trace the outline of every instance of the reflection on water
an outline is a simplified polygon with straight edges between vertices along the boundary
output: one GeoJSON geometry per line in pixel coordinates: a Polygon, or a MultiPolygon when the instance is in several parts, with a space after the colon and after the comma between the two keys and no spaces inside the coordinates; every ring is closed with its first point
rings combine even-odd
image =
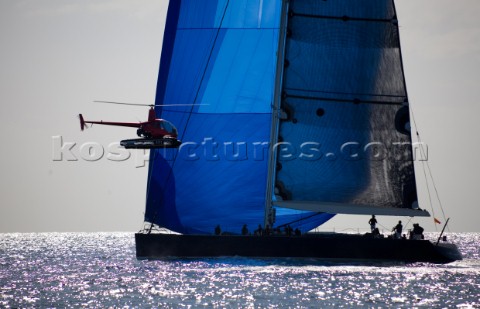
{"type": "Polygon", "coordinates": [[[0,307],[109,307],[139,307],[181,307],[185,306],[230,307],[334,307],[452,307],[469,308],[480,307],[480,233],[449,234],[449,239],[458,244],[465,259],[451,264],[439,265],[418,263],[409,265],[398,264],[376,265],[343,265],[323,262],[312,259],[261,259],[239,258],[197,259],[174,259],[158,261],[136,261],[133,233],[46,233],[42,234],[0,234],[0,307]]]}

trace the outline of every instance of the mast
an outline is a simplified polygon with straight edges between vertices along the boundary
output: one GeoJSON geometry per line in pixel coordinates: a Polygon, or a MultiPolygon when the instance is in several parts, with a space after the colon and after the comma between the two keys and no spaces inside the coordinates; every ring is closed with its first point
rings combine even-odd
{"type": "Polygon", "coordinates": [[[275,84],[274,95],[274,101],[272,107],[272,118],[270,136],[267,180],[265,204],[264,227],[268,225],[272,226],[274,222],[273,201],[273,194],[275,183],[274,178],[276,162],[276,154],[274,145],[277,143],[278,139],[279,119],[281,99],[285,51],[286,33],[288,18],[288,8],[289,0],[282,0],[281,18],[280,25],[279,39],[277,53],[277,58],[275,84]]]}

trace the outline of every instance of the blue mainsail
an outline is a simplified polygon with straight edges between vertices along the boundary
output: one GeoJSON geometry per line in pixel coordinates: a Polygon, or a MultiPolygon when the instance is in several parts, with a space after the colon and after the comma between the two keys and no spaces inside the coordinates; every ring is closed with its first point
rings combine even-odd
{"type": "MultiPolygon", "coordinates": [[[[212,233],[218,223],[224,231],[239,233],[245,223],[252,229],[264,224],[265,211],[277,202],[314,203],[328,202],[341,204],[372,205],[394,208],[409,207],[416,199],[411,149],[405,146],[398,155],[407,159],[359,160],[354,154],[364,148],[363,156],[376,153],[377,149],[364,147],[370,145],[410,142],[410,134],[398,130],[408,122],[408,103],[403,74],[394,4],[391,0],[349,0],[327,1],[303,0],[171,0],[168,11],[157,87],[156,104],[180,104],[172,107],[156,107],[157,116],[169,120],[177,126],[182,144],[179,149],[152,149],[150,155],[145,220],[180,233],[212,233]]],[[[322,224],[335,215],[289,208],[275,207],[275,226],[288,224],[305,232],[322,224]]]]}

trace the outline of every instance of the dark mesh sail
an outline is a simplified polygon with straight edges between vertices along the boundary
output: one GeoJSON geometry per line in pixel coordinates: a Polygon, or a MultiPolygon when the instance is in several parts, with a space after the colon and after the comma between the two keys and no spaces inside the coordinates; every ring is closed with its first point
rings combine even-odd
{"type": "Polygon", "coordinates": [[[277,198],[288,201],[369,205],[398,208],[410,208],[417,201],[412,156],[408,104],[401,58],[397,20],[393,0],[341,0],[329,1],[307,0],[290,0],[286,46],[282,108],[285,117],[280,122],[279,141],[285,143],[279,148],[276,175],[277,198]]]}

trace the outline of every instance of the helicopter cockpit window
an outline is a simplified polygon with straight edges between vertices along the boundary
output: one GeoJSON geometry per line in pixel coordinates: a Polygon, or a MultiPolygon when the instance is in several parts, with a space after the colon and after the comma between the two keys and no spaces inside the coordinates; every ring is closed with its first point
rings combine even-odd
{"type": "Polygon", "coordinates": [[[177,135],[177,129],[169,122],[164,120],[162,123],[163,129],[164,129],[170,133],[173,134],[177,135]]]}

